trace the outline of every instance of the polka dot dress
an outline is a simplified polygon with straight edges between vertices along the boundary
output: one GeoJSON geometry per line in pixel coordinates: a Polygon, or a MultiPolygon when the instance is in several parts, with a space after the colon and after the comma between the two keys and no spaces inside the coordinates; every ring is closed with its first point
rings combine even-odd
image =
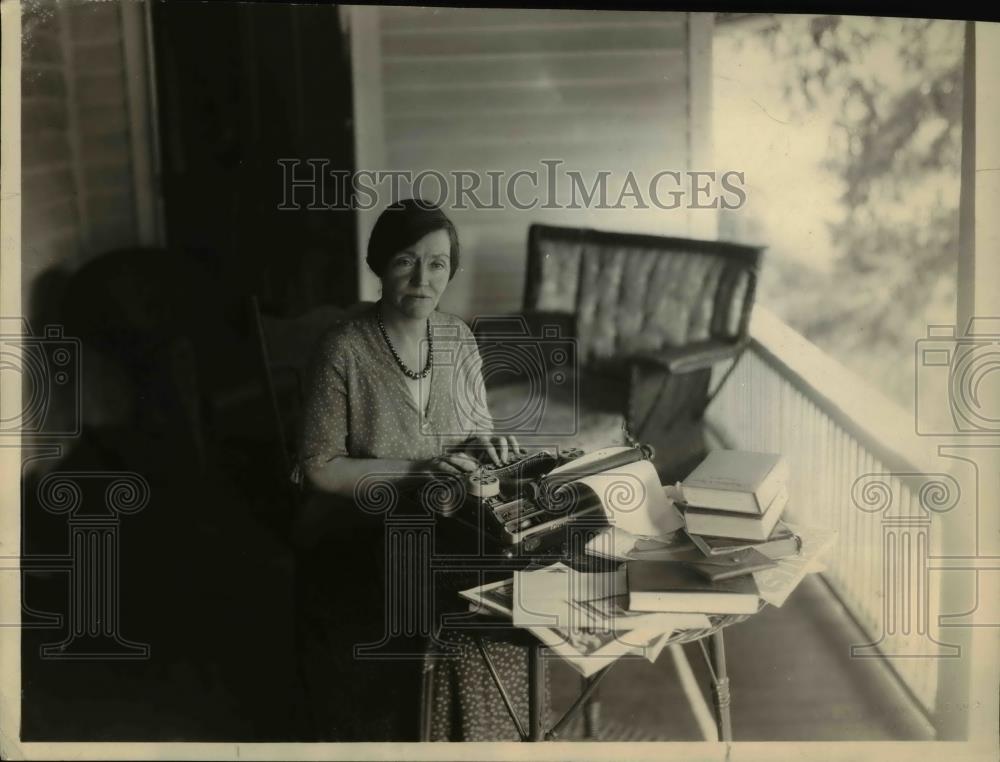
{"type": "MultiPolygon", "coordinates": [[[[433,701],[430,716],[430,741],[520,741],[520,736],[473,638],[465,634],[457,634],[449,639],[459,649],[457,656],[434,658],[433,701]]],[[[528,732],[529,718],[528,651],[527,647],[487,640],[485,645],[524,728],[528,732]]],[[[545,688],[545,706],[548,706],[549,685],[547,681],[545,688]]]]}
{"type": "MultiPolygon", "coordinates": [[[[379,331],[374,308],[338,326],[324,338],[317,354],[306,395],[299,451],[301,464],[321,464],[340,457],[418,460],[438,456],[445,447],[492,428],[475,340],[468,326],[456,316],[435,312],[430,316],[435,361],[428,378],[418,383],[430,383],[429,394],[416,392],[396,363],[379,331]],[[421,412],[418,400],[427,399],[427,408],[421,412]]],[[[449,654],[428,651],[424,668],[433,672],[429,706],[420,707],[419,691],[413,691],[411,717],[428,712],[432,740],[481,741],[519,740],[518,733],[473,639],[464,633],[451,633],[449,654]]],[[[522,722],[528,723],[528,655],[525,647],[490,641],[486,645],[522,722]]],[[[352,686],[357,695],[329,706],[364,703],[377,686],[367,686],[363,670],[357,675],[343,674],[343,670],[358,670],[346,660],[317,658],[302,666],[305,680],[320,693],[324,686],[352,686]],[[339,665],[338,669],[323,670],[322,665],[339,665]]],[[[337,620],[319,611],[310,620],[330,622],[329,643],[337,643],[337,620]]],[[[387,728],[368,740],[414,740],[387,728]]],[[[333,606],[320,596],[311,607],[333,606]]],[[[372,606],[371,616],[381,615],[380,606],[372,606]]],[[[331,726],[343,721],[339,717],[329,717],[331,726]]],[[[383,583],[376,579],[373,591],[383,583]]],[[[343,650],[344,644],[328,646],[343,650]]]]}

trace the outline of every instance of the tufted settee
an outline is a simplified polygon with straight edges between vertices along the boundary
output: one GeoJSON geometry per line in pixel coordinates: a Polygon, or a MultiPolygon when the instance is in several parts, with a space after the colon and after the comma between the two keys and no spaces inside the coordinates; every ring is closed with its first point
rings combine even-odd
{"type": "Polygon", "coordinates": [[[684,477],[706,449],[700,420],[713,392],[710,388],[713,368],[730,369],[745,346],[762,248],[738,244],[534,224],[529,230],[527,272],[522,311],[515,323],[480,319],[473,324],[481,348],[490,403],[495,419],[521,424],[521,437],[572,442],[587,449],[633,438],[656,446],[658,467],[664,481],[684,477]],[[512,368],[509,352],[491,351],[518,333],[529,335],[542,349],[544,379],[532,378],[532,367],[512,368]],[[569,344],[573,355],[567,363],[554,362],[563,355],[546,349],[569,344]],[[529,407],[535,415],[516,415],[529,407]]]}

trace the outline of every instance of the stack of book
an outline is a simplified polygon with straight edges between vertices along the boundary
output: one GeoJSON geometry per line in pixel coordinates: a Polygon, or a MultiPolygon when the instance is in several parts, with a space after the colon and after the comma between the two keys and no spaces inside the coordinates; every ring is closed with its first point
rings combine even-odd
{"type": "Polygon", "coordinates": [[[833,541],[833,533],[812,531],[808,552],[804,551],[804,540],[781,522],[764,543],[708,536],[688,535],[694,546],[689,551],[677,550],[661,560],[641,560],[633,554],[625,563],[629,611],[664,612],[699,612],[707,614],[752,614],[758,610],[760,600],[780,606],[806,573],[815,569],[814,561],[833,541]]]}
{"type": "Polygon", "coordinates": [[[688,535],[742,540],[763,543],[769,540],[788,502],[788,461],[781,454],[761,453],[719,449],[710,453],[705,459],[681,484],[683,499],[682,510],[688,535]]]}
{"type": "Polygon", "coordinates": [[[688,554],[674,553],[671,561],[633,560],[627,564],[630,609],[650,611],[696,611],[720,614],[747,614],[757,612],[760,593],[754,574],[773,568],[777,559],[797,554],[801,541],[779,521],[788,501],[788,461],[780,454],[722,450],[713,452],[679,485],[683,498],[680,505],[685,522],[685,530],[694,547],[688,554]]]}
{"type": "Polygon", "coordinates": [[[680,486],[686,533],[701,556],[688,565],[710,581],[732,580],[773,567],[777,560],[798,554],[802,546],[801,539],[780,520],[788,501],[788,460],[780,454],[726,450],[712,451],[680,486]]]}

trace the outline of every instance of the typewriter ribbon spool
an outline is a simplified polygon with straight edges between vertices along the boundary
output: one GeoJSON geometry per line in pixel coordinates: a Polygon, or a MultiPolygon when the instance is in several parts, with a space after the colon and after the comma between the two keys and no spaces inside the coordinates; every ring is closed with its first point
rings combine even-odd
{"type": "Polygon", "coordinates": [[[484,474],[471,474],[468,479],[468,486],[469,494],[476,497],[483,498],[496,497],[500,492],[500,480],[495,476],[484,474]]]}

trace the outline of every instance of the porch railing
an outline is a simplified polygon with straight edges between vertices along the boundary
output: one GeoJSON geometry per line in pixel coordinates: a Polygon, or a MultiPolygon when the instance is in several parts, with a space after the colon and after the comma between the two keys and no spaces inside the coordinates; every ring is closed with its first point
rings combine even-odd
{"type": "Polygon", "coordinates": [[[752,342],[707,412],[708,422],[728,447],[786,453],[791,464],[790,501],[785,515],[788,520],[838,529],[838,542],[825,559],[825,579],[866,635],[865,641],[854,644],[853,657],[882,656],[932,723],[938,685],[938,660],[931,657],[941,651],[934,632],[936,603],[928,591],[927,558],[937,554],[938,533],[931,532],[925,511],[928,489],[932,451],[914,433],[914,419],[759,305],[751,326],[752,342]]]}

